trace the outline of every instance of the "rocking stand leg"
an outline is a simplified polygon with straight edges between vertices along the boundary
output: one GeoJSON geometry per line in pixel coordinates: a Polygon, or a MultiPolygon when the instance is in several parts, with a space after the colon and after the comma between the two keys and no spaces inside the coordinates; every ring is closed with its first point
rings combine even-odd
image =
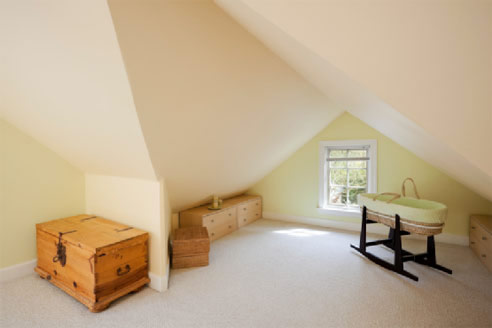
{"type": "Polygon", "coordinates": [[[436,262],[435,247],[434,236],[428,236],[427,239],[427,259],[428,265],[434,265],[438,264],[436,262]]]}
{"type": "Polygon", "coordinates": [[[438,264],[437,263],[436,258],[435,247],[435,243],[434,236],[428,236],[427,239],[427,252],[423,254],[415,255],[415,260],[417,263],[427,265],[434,268],[452,275],[452,270],[449,269],[438,264]]]}
{"type": "Polygon", "coordinates": [[[362,252],[365,252],[366,250],[366,234],[367,214],[367,210],[365,206],[363,207],[362,216],[362,220],[360,238],[360,242],[359,247],[362,252]]]}
{"type": "Polygon", "coordinates": [[[393,234],[394,264],[396,271],[400,273],[403,272],[402,250],[401,238],[400,231],[400,219],[399,215],[395,215],[395,229],[393,230],[393,234]]]}
{"type": "Polygon", "coordinates": [[[367,219],[367,209],[364,205],[362,213],[362,217],[360,241],[359,247],[352,245],[350,246],[373,262],[387,269],[398,273],[416,281],[418,281],[418,277],[404,270],[403,265],[404,260],[402,255],[410,254],[402,249],[401,240],[401,235],[407,233],[400,231],[400,217],[396,214],[395,221],[395,229],[390,229],[388,239],[379,240],[367,242],[366,237],[366,228],[367,224],[377,222],[367,219]],[[379,245],[382,244],[394,250],[395,253],[394,258],[394,263],[390,263],[382,259],[367,251],[367,247],[372,246],[379,245]]]}

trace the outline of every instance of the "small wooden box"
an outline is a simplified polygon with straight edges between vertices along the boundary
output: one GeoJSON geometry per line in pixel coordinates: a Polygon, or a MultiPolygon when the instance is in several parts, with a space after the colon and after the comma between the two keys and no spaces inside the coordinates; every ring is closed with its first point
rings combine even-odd
{"type": "Polygon", "coordinates": [[[207,266],[209,263],[210,240],[208,234],[207,228],[203,227],[191,227],[187,228],[176,229],[172,245],[172,268],[184,268],[200,266],[207,266]]]}
{"type": "Polygon", "coordinates": [[[50,221],[36,225],[37,247],[38,262],[35,271],[43,278],[48,280],[88,307],[93,312],[98,312],[107,308],[112,301],[131,292],[136,291],[149,282],[148,273],[148,233],[134,228],[95,216],[85,215],[71,217],[50,221]]]}

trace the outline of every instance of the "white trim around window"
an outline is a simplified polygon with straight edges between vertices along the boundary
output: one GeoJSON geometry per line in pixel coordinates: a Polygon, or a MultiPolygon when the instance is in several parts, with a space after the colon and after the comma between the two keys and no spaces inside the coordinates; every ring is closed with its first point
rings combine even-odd
{"type": "Polygon", "coordinates": [[[348,149],[352,148],[357,149],[364,148],[368,149],[368,153],[367,170],[368,176],[367,187],[369,193],[377,193],[377,140],[371,139],[367,140],[348,140],[326,141],[319,141],[319,189],[318,212],[325,214],[337,215],[337,216],[360,217],[360,210],[358,207],[342,206],[330,205],[326,204],[327,196],[326,194],[327,190],[326,185],[328,177],[327,166],[327,154],[328,149],[333,148],[348,149]]]}

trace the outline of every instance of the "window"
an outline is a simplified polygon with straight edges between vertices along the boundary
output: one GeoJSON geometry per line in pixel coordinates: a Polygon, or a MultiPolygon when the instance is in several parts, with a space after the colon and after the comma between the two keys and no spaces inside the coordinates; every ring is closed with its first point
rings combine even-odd
{"type": "Polygon", "coordinates": [[[357,194],[369,192],[373,193],[377,192],[376,184],[377,178],[376,176],[377,172],[376,164],[377,160],[377,145],[376,140],[350,140],[346,141],[322,141],[319,145],[320,168],[319,195],[319,207],[322,212],[337,214],[358,215],[359,211],[357,203],[357,194]]]}

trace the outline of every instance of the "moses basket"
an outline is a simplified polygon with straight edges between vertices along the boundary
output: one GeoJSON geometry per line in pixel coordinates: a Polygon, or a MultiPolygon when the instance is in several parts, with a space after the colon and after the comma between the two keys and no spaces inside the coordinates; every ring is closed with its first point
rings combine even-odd
{"type": "Polygon", "coordinates": [[[392,228],[395,228],[395,215],[400,215],[401,230],[407,231],[411,233],[429,236],[441,233],[447,216],[447,206],[438,202],[428,200],[420,199],[414,180],[410,178],[403,180],[401,195],[396,193],[383,193],[379,194],[365,193],[358,195],[358,203],[361,208],[366,207],[367,215],[367,219],[383,224],[392,228]],[[406,196],[405,184],[408,181],[412,182],[416,198],[406,196]]]}

